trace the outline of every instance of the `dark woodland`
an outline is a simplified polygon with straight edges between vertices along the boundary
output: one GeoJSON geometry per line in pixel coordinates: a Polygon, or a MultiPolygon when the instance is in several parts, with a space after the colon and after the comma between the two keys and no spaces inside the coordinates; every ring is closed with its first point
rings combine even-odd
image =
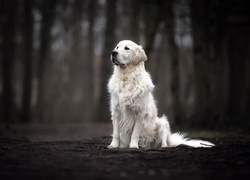
{"type": "Polygon", "coordinates": [[[21,0],[15,1],[1,0],[0,42],[1,68],[0,92],[1,122],[7,123],[86,122],[110,122],[109,107],[109,99],[106,89],[106,84],[111,73],[110,52],[118,41],[125,39],[130,39],[143,46],[149,58],[146,64],[147,70],[151,73],[156,87],[155,94],[159,109],[159,114],[165,114],[169,117],[171,124],[178,126],[211,129],[222,129],[249,130],[250,76],[249,72],[250,46],[250,32],[249,1],[219,0],[206,1],[190,0],[171,0],[161,1],[141,0],[137,1],[127,0],[97,0],[71,0],[21,0]]]}
{"type": "Polygon", "coordinates": [[[250,138],[250,1],[246,0],[0,0],[0,179],[118,179],[122,178],[139,179],[249,179],[250,158],[249,154],[250,138]],[[113,66],[110,60],[110,54],[116,43],[127,38],[143,46],[148,57],[146,68],[150,73],[156,87],[154,93],[157,103],[159,116],[166,114],[174,131],[190,131],[189,137],[208,140],[216,145],[212,148],[193,148],[182,146],[174,148],[154,149],[107,149],[107,145],[111,142],[112,123],[110,119],[109,98],[106,87],[113,66]]]}

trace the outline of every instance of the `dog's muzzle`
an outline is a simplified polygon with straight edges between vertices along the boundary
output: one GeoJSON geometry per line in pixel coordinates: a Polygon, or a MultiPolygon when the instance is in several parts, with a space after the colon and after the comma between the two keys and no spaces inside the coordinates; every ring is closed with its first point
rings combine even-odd
{"type": "Polygon", "coordinates": [[[117,58],[118,52],[116,51],[112,51],[111,54],[111,59],[112,63],[123,68],[125,67],[125,64],[124,64],[117,60],[117,58]]]}

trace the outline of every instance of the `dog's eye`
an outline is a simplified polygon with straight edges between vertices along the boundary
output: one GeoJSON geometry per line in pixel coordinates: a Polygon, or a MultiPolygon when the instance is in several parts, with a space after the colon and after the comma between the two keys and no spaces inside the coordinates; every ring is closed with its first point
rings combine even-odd
{"type": "Polygon", "coordinates": [[[118,46],[114,49],[118,49],[119,47],[118,46]]]}
{"type": "Polygon", "coordinates": [[[126,50],[130,50],[131,49],[127,47],[123,48],[126,50]]]}

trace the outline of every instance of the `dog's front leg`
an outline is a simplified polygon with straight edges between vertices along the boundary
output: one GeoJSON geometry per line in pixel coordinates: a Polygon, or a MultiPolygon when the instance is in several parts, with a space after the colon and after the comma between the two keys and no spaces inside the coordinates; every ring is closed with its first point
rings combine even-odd
{"type": "Polygon", "coordinates": [[[119,129],[119,124],[118,120],[113,120],[113,136],[111,144],[107,147],[110,149],[117,148],[119,145],[120,138],[119,129]]]}
{"type": "Polygon", "coordinates": [[[131,132],[130,134],[128,133],[121,133],[120,136],[120,148],[129,148],[130,140],[131,136],[131,132]]]}
{"type": "Polygon", "coordinates": [[[135,123],[131,137],[131,141],[129,147],[131,148],[135,148],[139,149],[139,146],[138,145],[140,132],[139,125],[138,121],[135,121],[135,123]]]}
{"type": "Polygon", "coordinates": [[[120,136],[119,123],[120,115],[118,110],[116,109],[119,109],[119,105],[117,96],[113,95],[111,97],[111,112],[113,128],[113,136],[111,144],[108,147],[109,149],[116,148],[119,146],[120,142],[120,136]]]}

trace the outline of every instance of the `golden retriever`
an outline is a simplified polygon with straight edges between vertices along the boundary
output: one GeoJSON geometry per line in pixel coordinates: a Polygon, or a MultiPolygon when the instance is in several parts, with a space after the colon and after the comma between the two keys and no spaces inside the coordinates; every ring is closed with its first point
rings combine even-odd
{"type": "Polygon", "coordinates": [[[142,47],[129,40],[123,40],[117,44],[111,54],[111,60],[114,65],[114,70],[108,84],[108,88],[110,95],[110,107],[113,125],[113,138],[111,143],[107,148],[139,148],[139,146],[145,148],[157,148],[174,147],[181,144],[196,147],[211,147],[215,144],[201,140],[193,140],[185,138],[185,133],[176,133],[172,134],[170,128],[168,120],[165,116],[159,117],[157,115],[157,107],[152,93],[154,89],[154,85],[148,72],[145,70],[144,63],[147,59],[147,57],[142,47]]]}

